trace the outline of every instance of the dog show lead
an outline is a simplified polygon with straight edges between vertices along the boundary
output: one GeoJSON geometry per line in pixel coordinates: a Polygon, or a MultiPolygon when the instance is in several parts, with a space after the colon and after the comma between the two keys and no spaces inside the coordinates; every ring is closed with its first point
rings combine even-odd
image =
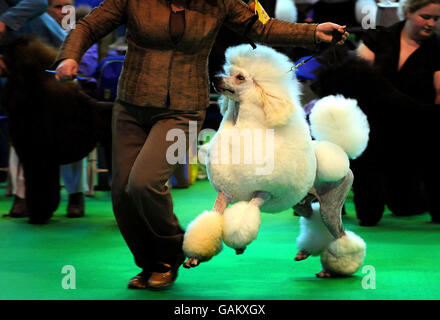
{"type": "MultiPolygon", "coordinates": [[[[134,257],[135,263],[143,271],[129,281],[128,288],[143,289],[155,289],[168,287],[176,280],[178,269],[185,259],[182,248],[184,231],[174,213],[172,199],[166,183],[177,166],[166,161],[167,148],[174,142],[166,140],[167,131],[174,129],[182,129],[188,137],[188,121],[197,121],[199,131],[205,118],[206,109],[209,103],[208,57],[221,25],[242,34],[255,15],[242,0],[105,0],[86,17],[78,22],[65,41],[57,58],[56,80],[67,80],[76,75],[80,58],[91,45],[121,25],[126,24],[128,47],[122,73],[119,79],[117,97],[113,111],[113,162],[112,198],[113,210],[120,230],[134,257]]],[[[349,36],[342,26],[330,22],[319,24],[297,24],[269,18],[265,23],[257,19],[250,27],[246,35],[253,41],[271,46],[300,46],[316,50],[318,42],[331,42],[333,29],[343,34],[341,44],[349,36]]]]}

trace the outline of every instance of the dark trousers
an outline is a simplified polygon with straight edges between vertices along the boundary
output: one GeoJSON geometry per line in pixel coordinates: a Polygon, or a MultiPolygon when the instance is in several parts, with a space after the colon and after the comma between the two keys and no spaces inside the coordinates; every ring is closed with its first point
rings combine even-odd
{"type": "Polygon", "coordinates": [[[354,201],[357,216],[361,223],[367,225],[376,225],[381,219],[384,212],[385,205],[397,216],[407,216],[422,213],[428,211],[432,217],[432,221],[440,222],[440,208],[438,199],[438,182],[440,178],[436,163],[429,158],[423,163],[407,160],[403,156],[400,158],[394,158],[394,161],[390,162],[386,160],[391,155],[385,155],[380,159],[373,160],[361,157],[353,161],[351,167],[355,177],[353,185],[354,201]]]}
{"type": "Polygon", "coordinates": [[[177,165],[169,163],[166,156],[167,150],[176,141],[167,141],[166,136],[170,129],[181,129],[186,135],[186,150],[188,150],[189,121],[197,121],[198,133],[205,118],[205,111],[176,111],[160,108],[129,106],[116,102],[114,107],[112,127],[113,133],[113,150],[112,165],[113,169],[112,192],[113,210],[120,230],[126,242],[134,257],[136,265],[146,271],[153,271],[158,262],[168,263],[172,265],[182,262],[183,258],[182,246],[184,231],[180,225],[173,211],[173,205],[171,196],[166,184],[177,165]]]}

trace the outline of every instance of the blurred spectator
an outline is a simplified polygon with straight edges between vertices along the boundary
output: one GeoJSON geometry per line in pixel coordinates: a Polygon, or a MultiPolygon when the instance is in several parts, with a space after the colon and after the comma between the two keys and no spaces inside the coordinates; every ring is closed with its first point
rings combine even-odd
{"type": "MultiPolygon", "coordinates": [[[[424,104],[440,104],[440,37],[435,34],[435,29],[439,23],[440,15],[440,0],[408,0],[400,2],[401,16],[405,19],[389,27],[370,30],[363,37],[363,41],[357,50],[359,56],[375,65],[381,74],[391,82],[397,89],[424,104]]],[[[438,164],[433,164],[434,158],[429,155],[410,155],[406,150],[402,150],[402,154],[394,156],[392,160],[380,157],[368,159],[364,158],[359,162],[354,162],[353,170],[356,177],[353,187],[355,207],[358,217],[363,225],[375,225],[382,217],[385,203],[395,215],[404,216],[429,211],[433,222],[440,222],[440,206],[437,199],[439,175],[438,164]],[[408,168],[414,161],[410,160],[412,156],[425,158],[423,167],[418,168],[413,166],[408,168]]],[[[410,130],[419,130],[415,127],[411,126],[410,130]]]]}
{"type": "MultiPolygon", "coordinates": [[[[49,5],[45,13],[25,24],[17,33],[22,34],[33,34],[43,39],[55,47],[59,47],[67,35],[68,30],[62,29],[62,20],[69,12],[63,13],[62,8],[69,5],[74,6],[74,0],[49,0],[49,5]]],[[[84,195],[88,190],[85,159],[79,161],[61,166],[61,176],[64,182],[65,187],[69,195],[67,210],[67,216],[72,218],[85,216],[85,202],[84,195]]],[[[23,217],[28,215],[25,200],[25,178],[17,156],[13,148],[11,148],[10,157],[11,177],[13,188],[14,202],[9,214],[12,217],[23,217]]],[[[90,76],[95,72],[98,61],[97,54],[97,45],[95,45],[85,54],[79,69],[79,71],[86,76],[90,76]]],[[[80,10],[79,13],[84,13],[84,10],[80,10]]],[[[81,15],[75,18],[81,18],[81,15]]]]}

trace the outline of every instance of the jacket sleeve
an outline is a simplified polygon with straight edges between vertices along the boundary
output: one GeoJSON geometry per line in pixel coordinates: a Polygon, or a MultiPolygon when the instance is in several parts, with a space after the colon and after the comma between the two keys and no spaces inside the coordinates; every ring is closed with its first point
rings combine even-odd
{"type": "Polygon", "coordinates": [[[59,62],[64,59],[70,58],[80,62],[82,55],[95,43],[100,39],[126,22],[126,14],[127,0],[105,0],[87,16],[78,22],[62,44],[60,51],[56,59],[55,65],[59,62]]]}
{"type": "Polygon", "coordinates": [[[252,24],[252,26],[246,33],[246,28],[251,22],[254,15],[243,1],[239,0],[224,0],[226,9],[226,17],[224,23],[227,27],[241,34],[246,36],[255,41],[266,45],[283,47],[292,46],[299,46],[314,50],[318,48],[315,42],[315,31],[318,24],[311,24],[295,23],[278,20],[272,18],[265,24],[258,20],[252,24]]]}
{"type": "Polygon", "coordinates": [[[0,21],[4,22],[9,28],[15,31],[19,30],[23,25],[34,18],[39,16],[45,12],[48,6],[47,0],[21,0],[14,6],[10,7],[7,11],[0,15],[0,21]]]}

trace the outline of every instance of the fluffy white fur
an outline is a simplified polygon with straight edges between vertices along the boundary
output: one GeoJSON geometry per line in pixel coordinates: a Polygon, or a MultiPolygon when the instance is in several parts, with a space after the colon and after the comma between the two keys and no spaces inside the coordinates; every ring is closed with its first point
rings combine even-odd
{"type": "Polygon", "coordinates": [[[280,20],[292,22],[297,22],[297,15],[298,15],[296,6],[294,0],[278,0],[276,1],[275,10],[275,18],[280,20]]]}
{"type": "Polygon", "coordinates": [[[259,46],[254,51],[248,44],[230,48],[226,52],[225,79],[232,82],[235,75],[241,74],[247,79],[239,87],[233,83],[227,83],[235,91],[235,95],[221,99],[221,107],[224,117],[219,129],[209,145],[207,169],[208,176],[214,188],[230,196],[233,202],[244,200],[249,201],[256,190],[266,191],[271,194],[271,199],[265,202],[260,210],[268,212],[278,212],[293,206],[301,200],[313,186],[316,173],[316,159],[312,145],[310,132],[299,100],[300,90],[298,82],[291,76],[295,75],[290,71],[292,64],[286,56],[268,47],[259,46]],[[245,135],[250,132],[254,154],[252,161],[247,163],[242,160],[250,154],[244,148],[250,144],[243,143],[245,135]],[[229,148],[228,158],[224,163],[220,156],[225,144],[229,148]],[[259,158],[255,157],[256,147],[261,147],[263,155],[268,157],[259,158]],[[273,141],[266,141],[266,129],[273,131],[273,141]],[[261,174],[256,170],[267,168],[268,172],[261,174]],[[240,158],[240,163],[233,163],[232,157],[240,158]],[[234,117],[238,113],[238,119],[234,123],[234,117]],[[263,133],[262,137],[256,133],[263,133]]]}
{"type": "Polygon", "coordinates": [[[300,234],[297,238],[297,244],[298,250],[305,250],[313,256],[318,256],[328,245],[331,241],[335,239],[330,233],[327,228],[324,224],[321,217],[319,209],[319,203],[312,203],[313,213],[310,218],[300,217],[300,234]]]}
{"type": "Polygon", "coordinates": [[[215,211],[205,211],[201,214],[198,217],[190,223],[184,236],[183,247],[183,251],[187,257],[198,257],[200,261],[208,261],[222,250],[222,245],[223,215],[215,211]]]}
{"type": "MultiPolygon", "coordinates": [[[[206,159],[207,174],[212,186],[218,191],[229,197],[232,202],[239,202],[224,211],[224,222],[215,213],[205,213],[189,226],[185,235],[184,250],[187,256],[206,261],[219,251],[219,237],[223,237],[224,244],[241,250],[256,238],[260,224],[260,211],[277,212],[291,208],[302,200],[312,188],[317,178],[324,181],[336,181],[344,177],[348,170],[348,159],[340,147],[333,145],[341,143],[344,150],[358,155],[365,146],[365,135],[354,131],[352,127],[359,127],[366,121],[360,114],[355,102],[346,100],[341,97],[330,98],[324,105],[329,107],[331,111],[326,110],[318,103],[314,108],[312,121],[319,140],[329,138],[332,143],[313,142],[304,111],[300,104],[300,85],[291,71],[293,64],[287,57],[271,48],[259,45],[254,51],[248,44],[229,48],[226,52],[225,72],[220,83],[223,96],[220,100],[220,108],[223,118],[218,131],[209,144],[206,159]],[[259,209],[249,202],[256,191],[265,192],[270,196],[259,209]],[[265,140],[265,132],[270,132],[272,139],[265,140]],[[258,148],[265,157],[257,157],[256,151],[258,148]],[[261,174],[262,168],[270,169],[261,174]],[[338,119],[347,116],[348,120],[338,119]],[[339,102],[344,107],[338,108],[339,102]],[[245,147],[252,146],[251,151],[245,147]]],[[[318,254],[328,243],[330,234],[322,224],[319,213],[308,220],[302,219],[302,234],[298,241],[300,247],[307,248],[314,254],[318,254]]],[[[336,241],[336,248],[341,243],[345,246],[345,241],[336,241]]]]}
{"type": "Polygon", "coordinates": [[[345,231],[346,235],[338,239],[333,240],[325,250],[321,253],[321,263],[324,269],[333,273],[341,275],[349,275],[355,273],[363,263],[366,251],[366,243],[358,236],[350,231],[345,231]]]}
{"type": "Polygon", "coordinates": [[[318,166],[317,167],[317,180],[321,182],[333,182],[338,181],[344,177],[345,177],[348,172],[350,163],[347,155],[343,149],[339,146],[333,143],[326,141],[314,141],[314,148],[318,166]]]}
{"type": "Polygon", "coordinates": [[[253,241],[257,236],[261,222],[260,210],[257,206],[245,201],[241,201],[234,204],[225,210],[224,215],[223,240],[226,245],[235,249],[243,249],[253,241]]]}
{"type": "Polygon", "coordinates": [[[323,98],[316,102],[310,115],[311,129],[313,137],[317,140],[323,140],[335,143],[343,148],[350,158],[355,159],[364,151],[367,146],[370,131],[368,122],[365,115],[358,106],[356,100],[352,99],[347,99],[340,95],[328,96],[323,98]]]}

